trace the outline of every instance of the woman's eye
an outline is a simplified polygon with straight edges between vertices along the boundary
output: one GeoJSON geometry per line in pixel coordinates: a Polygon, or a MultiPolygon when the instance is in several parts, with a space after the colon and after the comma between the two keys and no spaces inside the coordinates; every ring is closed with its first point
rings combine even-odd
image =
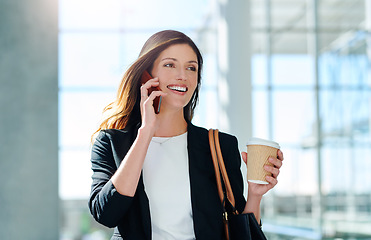
{"type": "Polygon", "coordinates": [[[163,66],[167,67],[171,67],[175,66],[171,63],[168,63],[163,66]]]}
{"type": "Polygon", "coordinates": [[[196,67],[192,66],[187,68],[192,71],[197,71],[196,67]]]}

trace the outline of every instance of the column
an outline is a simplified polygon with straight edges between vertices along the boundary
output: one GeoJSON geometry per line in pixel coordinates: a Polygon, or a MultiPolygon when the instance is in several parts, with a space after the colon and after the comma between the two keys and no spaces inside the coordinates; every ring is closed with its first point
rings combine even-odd
{"type": "Polygon", "coordinates": [[[251,64],[250,15],[249,1],[219,0],[219,13],[220,13],[218,25],[218,53],[220,76],[218,85],[220,102],[221,109],[220,110],[219,123],[220,129],[237,136],[241,150],[245,150],[245,145],[247,141],[251,136],[251,71],[250,62],[251,64]]]}
{"type": "Polygon", "coordinates": [[[0,124],[1,129],[0,146],[0,238],[4,240],[23,239],[47,240],[59,238],[58,214],[59,210],[58,187],[58,47],[58,0],[36,0],[32,1],[24,0],[1,0],[0,5],[0,124]]]}
{"type": "MultiPolygon", "coordinates": [[[[370,63],[371,61],[371,0],[365,0],[365,12],[366,22],[365,20],[366,31],[368,31],[367,42],[367,52],[370,63]]],[[[368,74],[370,81],[367,82],[371,82],[371,69],[369,69],[369,74],[368,74]]],[[[371,128],[371,114],[369,120],[370,130],[371,128]]],[[[370,101],[371,103],[371,98],[370,101]]]]}

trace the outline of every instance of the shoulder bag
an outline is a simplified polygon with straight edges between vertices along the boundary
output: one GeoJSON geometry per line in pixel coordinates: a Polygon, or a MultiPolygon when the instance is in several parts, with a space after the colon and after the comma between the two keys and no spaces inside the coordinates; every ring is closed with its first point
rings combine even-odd
{"type": "Polygon", "coordinates": [[[223,210],[223,218],[224,226],[225,230],[226,240],[267,240],[259,225],[253,213],[239,214],[235,207],[235,201],[233,193],[223,159],[220,147],[219,138],[219,130],[209,129],[209,138],[210,148],[212,156],[215,172],[218,189],[218,193],[222,204],[223,210]]]}

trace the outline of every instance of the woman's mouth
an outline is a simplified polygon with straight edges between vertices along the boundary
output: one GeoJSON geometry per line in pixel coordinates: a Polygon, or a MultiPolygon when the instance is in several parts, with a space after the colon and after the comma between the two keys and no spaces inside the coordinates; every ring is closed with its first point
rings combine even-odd
{"type": "Polygon", "coordinates": [[[178,86],[174,85],[170,85],[166,87],[169,89],[175,91],[180,92],[182,93],[187,92],[188,88],[185,86],[178,86]]]}

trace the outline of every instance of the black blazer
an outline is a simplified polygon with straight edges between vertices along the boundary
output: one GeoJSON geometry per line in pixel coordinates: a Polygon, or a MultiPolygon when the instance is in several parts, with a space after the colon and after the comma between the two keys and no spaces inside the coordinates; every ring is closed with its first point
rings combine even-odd
{"type": "MultiPolygon", "coordinates": [[[[151,240],[151,222],[149,204],[141,175],[134,197],[125,196],[118,193],[110,180],[133,143],[136,137],[138,126],[120,130],[112,129],[100,131],[92,148],[91,162],[93,171],[91,193],[89,201],[89,207],[92,215],[98,222],[108,227],[115,227],[113,239],[136,240],[151,240]]],[[[188,123],[188,150],[192,208],[195,234],[197,240],[217,240],[223,238],[222,206],[218,195],[215,174],[209,146],[207,130],[188,123]]],[[[242,213],[246,203],[243,193],[243,181],[240,168],[241,160],[236,137],[220,132],[220,143],[226,167],[235,197],[237,210],[242,213]]]]}

